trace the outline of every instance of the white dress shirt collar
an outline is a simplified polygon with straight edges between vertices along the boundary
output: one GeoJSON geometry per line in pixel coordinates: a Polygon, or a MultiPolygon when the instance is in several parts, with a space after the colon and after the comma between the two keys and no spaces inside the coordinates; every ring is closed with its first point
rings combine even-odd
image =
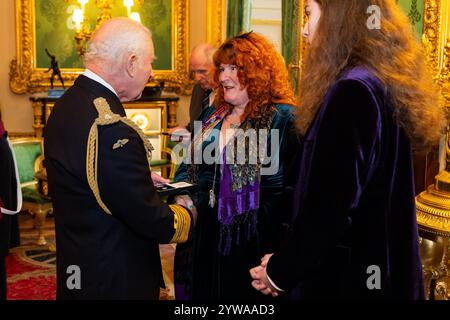
{"type": "Polygon", "coordinates": [[[117,96],[118,96],[116,92],[111,85],[98,75],[92,71],[88,69],[87,68],[83,74],[83,75],[101,84],[107,88],[111,91],[117,96]]]}

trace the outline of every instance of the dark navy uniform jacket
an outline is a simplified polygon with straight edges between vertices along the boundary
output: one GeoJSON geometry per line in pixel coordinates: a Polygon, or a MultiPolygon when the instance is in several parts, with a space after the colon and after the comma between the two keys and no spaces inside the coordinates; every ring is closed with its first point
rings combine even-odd
{"type": "MultiPolygon", "coordinates": [[[[158,299],[160,285],[164,287],[158,243],[170,243],[176,233],[173,209],[161,201],[153,184],[143,143],[136,131],[121,122],[110,125],[98,127],[98,184],[101,198],[110,211],[111,215],[102,210],[88,184],[86,170],[86,149],[90,127],[98,116],[93,100],[99,97],[105,98],[113,112],[125,117],[125,111],[117,96],[101,84],[82,75],[76,80],[74,84],[57,102],[49,118],[45,131],[45,164],[47,169],[50,195],[53,202],[55,217],[57,249],[57,299],[158,299]],[[112,147],[121,139],[128,139],[127,143],[117,149],[112,147]],[[80,273],[80,287],[76,277],[80,273]]],[[[179,223],[178,228],[184,227],[179,223]]]]}

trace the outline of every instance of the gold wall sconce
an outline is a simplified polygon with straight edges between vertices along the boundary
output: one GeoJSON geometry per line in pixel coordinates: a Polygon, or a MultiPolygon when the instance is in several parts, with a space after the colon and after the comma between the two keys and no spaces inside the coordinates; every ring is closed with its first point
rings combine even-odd
{"type": "MultiPolygon", "coordinates": [[[[96,5],[101,11],[96,20],[96,24],[93,30],[91,29],[89,21],[88,13],[86,9],[86,6],[90,0],[78,0],[76,1],[80,6],[80,8],[73,11],[72,19],[75,25],[76,32],[75,37],[77,48],[77,52],[81,57],[84,53],[86,44],[92,35],[93,31],[94,31],[107,20],[112,17],[111,12],[116,1],[114,0],[91,0],[96,2],[96,5]]],[[[123,6],[127,8],[127,16],[136,21],[141,22],[140,16],[138,12],[133,12],[132,9],[136,4],[142,4],[145,0],[123,0],[123,6]]],[[[75,0],[67,0],[71,2],[75,0]]]]}

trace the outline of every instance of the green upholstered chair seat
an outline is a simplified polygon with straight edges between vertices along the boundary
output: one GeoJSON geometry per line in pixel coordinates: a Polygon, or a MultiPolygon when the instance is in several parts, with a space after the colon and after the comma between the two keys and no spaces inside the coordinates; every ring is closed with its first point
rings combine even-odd
{"type": "Polygon", "coordinates": [[[170,156],[172,165],[171,169],[170,178],[173,179],[177,170],[183,159],[183,157],[175,152],[172,152],[174,148],[178,145],[179,142],[175,141],[171,141],[170,139],[167,139],[166,144],[166,148],[169,153],[170,151],[170,156]],[[174,159],[171,158],[175,157],[174,158],[174,159]]]}
{"type": "Polygon", "coordinates": [[[168,138],[166,142],[166,146],[168,149],[172,149],[176,147],[174,146],[177,146],[179,142],[177,141],[173,141],[169,139],[168,138]]]}
{"type": "Polygon", "coordinates": [[[24,138],[22,139],[14,139],[11,141],[16,159],[22,190],[23,202],[22,209],[31,213],[34,217],[34,224],[38,231],[38,237],[36,243],[39,245],[46,245],[46,240],[44,234],[44,228],[46,216],[53,211],[51,200],[43,196],[39,193],[37,180],[35,179],[35,172],[41,169],[42,161],[42,139],[38,138],[24,138]]]}
{"type": "Polygon", "coordinates": [[[170,165],[171,163],[172,162],[168,159],[161,159],[159,160],[155,160],[151,161],[151,166],[154,167],[162,166],[166,165],[170,165]]]}
{"type": "Polygon", "coordinates": [[[31,186],[23,187],[22,190],[23,201],[38,204],[47,204],[52,202],[48,199],[47,199],[40,194],[37,188],[37,184],[31,186]]]}
{"type": "Polygon", "coordinates": [[[28,182],[35,181],[35,162],[37,158],[42,154],[40,142],[31,142],[29,143],[13,144],[14,151],[16,158],[19,174],[20,180],[22,184],[28,182]]]}

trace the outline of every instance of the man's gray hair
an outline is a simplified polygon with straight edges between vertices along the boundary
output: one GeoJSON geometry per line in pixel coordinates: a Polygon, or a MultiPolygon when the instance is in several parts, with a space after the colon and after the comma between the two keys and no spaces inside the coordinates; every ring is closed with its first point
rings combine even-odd
{"type": "Polygon", "coordinates": [[[152,35],[149,29],[141,24],[128,18],[113,18],[102,24],[98,30],[93,34],[92,39],[88,42],[84,58],[85,65],[99,60],[107,64],[117,62],[123,54],[130,52],[135,52],[140,58],[144,55],[148,49],[148,39],[151,39],[152,35]],[[96,36],[98,33],[100,36],[96,36]]]}
{"type": "Polygon", "coordinates": [[[197,45],[191,50],[191,56],[197,54],[203,54],[203,56],[207,58],[208,61],[212,64],[213,64],[213,57],[215,53],[217,50],[218,49],[211,44],[209,43],[201,43],[197,45]]]}
{"type": "Polygon", "coordinates": [[[205,50],[205,55],[212,64],[213,64],[213,58],[215,53],[218,49],[215,47],[211,45],[211,47],[207,47],[205,50]]]}

